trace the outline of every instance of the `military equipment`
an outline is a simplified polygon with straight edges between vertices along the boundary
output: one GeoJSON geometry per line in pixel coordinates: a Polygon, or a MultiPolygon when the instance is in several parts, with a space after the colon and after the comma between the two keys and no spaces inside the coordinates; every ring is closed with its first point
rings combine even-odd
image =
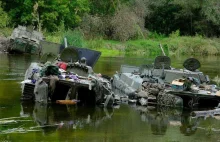
{"type": "Polygon", "coordinates": [[[21,99],[24,100],[34,101],[47,103],[48,101],[54,102],[62,100],[79,100],[79,104],[78,102],[77,105],[93,105],[97,104],[102,105],[106,107],[112,107],[114,100],[114,96],[111,87],[110,81],[105,78],[103,78],[101,74],[95,74],[92,69],[92,67],[88,65],[86,58],[80,61],[79,56],[80,58],[79,52],[77,51],[82,51],[80,56],[88,54],[93,53],[89,56],[94,60],[89,63],[93,66],[101,53],[97,51],[77,48],[77,49],[69,47],[63,49],[61,53],[60,58],[58,57],[52,61],[51,60],[43,63],[32,63],[26,72],[22,87],[22,95],[21,99]],[[93,57],[98,54],[98,57],[93,57]],[[65,67],[61,66],[65,64],[65,67]]]}
{"type": "Polygon", "coordinates": [[[182,106],[191,108],[198,107],[203,107],[207,106],[212,107],[217,106],[220,101],[220,96],[218,96],[219,92],[215,85],[209,85],[209,80],[208,76],[199,71],[198,68],[201,66],[199,60],[192,58],[190,58],[185,61],[183,65],[186,68],[182,69],[176,69],[171,66],[171,61],[169,57],[165,56],[159,56],[155,58],[153,66],[149,65],[144,65],[140,67],[122,65],[120,72],[116,73],[113,77],[113,86],[127,94],[131,98],[135,98],[141,100],[140,98],[148,98],[150,96],[156,96],[156,100],[157,104],[169,106],[182,106]],[[145,97],[139,94],[146,94],[145,97]],[[139,93],[144,92],[146,93],[139,93]]]}
{"type": "Polygon", "coordinates": [[[33,30],[33,28],[31,27],[18,26],[18,27],[14,29],[10,37],[10,45],[7,50],[8,50],[9,53],[24,53],[39,54],[41,50],[40,41],[43,40],[44,40],[44,38],[43,34],[37,31],[33,30]]]}
{"type": "Polygon", "coordinates": [[[57,55],[61,54],[61,56],[59,56],[65,60],[67,60],[64,58],[68,58],[68,60],[74,62],[77,60],[78,61],[83,57],[85,57],[87,60],[87,65],[93,67],[98,60],[101,54],[99,51],[91,50],[92,49],[83,48],[72,46],[68,46],[68,49],[64,51],[63,51],[65,48],[65,46],[61,44],[49,42],[47,41],[42,40],[41,39],[40,44],[42,48],[41,52],[41,56],[45,55],[43,54],[48,54],[57,55]],[[74,49],[74,51],[70,51],[72,50],[73,47],[74,49]],[[68,54],[71,53],[73,54],[68,54]]]}

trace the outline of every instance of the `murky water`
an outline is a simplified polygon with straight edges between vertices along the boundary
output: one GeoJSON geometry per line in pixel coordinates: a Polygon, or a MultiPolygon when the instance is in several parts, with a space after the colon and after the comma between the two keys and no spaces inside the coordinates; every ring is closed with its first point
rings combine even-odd
{"type": "MultiPolygon", "coordinates": [[[[0,54],[0,142],[21,141],[78,141],[101,142],[146,142],[144,141],[153,142],[180,142],[185,141],[189,142],[202,141],[220,141],[220,117],[195,118],[189,115],[191,112],[184,112],[181,110],[172,110],[165,108],[156,108],[158,109],[139,107],[134,107],[133,105],[123,104],[113,109],[104,109],[97,107],[91,108],[61,105],[45,105],[32,103],[28,104],[19,102],[21,93],[20,82],[22,81],[26,69],[32,61],[37,61],[39,57],[33,56],[27,56],[0,54]]],[[[119,71],[122,64],[137,65],[151,63],[153,59],[129,57],[131,58],[123,58],[101,58],[96,65],[94,69],[97,72],[112,76],[118,69],[119,71]]],[[[200,57],[199,59],[202,65],[201,71],[205,72],[207,74],[212,78],[220,74],[220,61],[218,57],[200,57]]],[[[172,57],[172,66],[177,67],[181,67],[185,57],[172,57]]]]}

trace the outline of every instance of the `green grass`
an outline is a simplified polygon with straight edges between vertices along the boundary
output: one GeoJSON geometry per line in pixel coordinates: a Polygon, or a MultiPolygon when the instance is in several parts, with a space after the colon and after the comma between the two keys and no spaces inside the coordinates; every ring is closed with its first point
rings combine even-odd
{"type": "Polygon", "coordinates": [[[191,36],[179,36],[181,37],[165,38],[162,41],[162,43],[167,45],[169,50],[170,55],[171,54],[182,55],[220,55],[220,40],[218,39],[214,39],[206,38],[199,36],[189,37],[191,36]]]}
{"type": "MultiPolygon", "coordinates": [[[[166,55],[216,55],[220,55],[220,39],[218,38],[213,39],[209,38],[205,38],[200,36],[193,36],[195,37],[187,36],[171,36],[173,37],[155,38],[149,39],[131,40],[124,42],[115,41],[111,40],[105,40],[101,38],[94,39],[90,40],[85,40],[85,47],[95,50],[102,51],[102,56],[118,56],[131,55],[148,56],[152,56],[161,55],[162,53],[160,47],[159,49],[159,44],[161,43],[165,51],[166,55]]],[[[52,42],[54,42],[59,43],[61,38],[60,35],[59,35],[53,34],[55,35],[50,35],[46,37],[46,39],[52,42]]]]}
{"type": "MultiPolygon", "coordinates": [[[[85,40],[83,37],[83,34],[76,31],[70,31],[62,32],[60,31],[56,33],[43,33],[47,41],[58,43],[62,43],[64,35],[69,37],[67,39],[74,41],[70,44],[76,44],[75,46],[85,47],[90,49],[97,50],[102,52],[102,56],[124,56],[128,55],[149,56],[156,56],[162,54],[160,47],[159,49],[159,44],[163,44],[162,45],[165,51],[166,55],[204,55],[220,55],[220,38],[206,38],[198,35],[193,37],[189,36],[180,36],[178,31],[174,32],[168,37],[163,36],[155,33],[150,34],[147,39],[131,40],[123,42],[111,40],[106,40],[102,38],[90,39],[85,40]]],[[[0,36],[10,36],[12,29],[8,28],[0,29],[0,36]]]]}
{"type": "Polygon", "coordinates": [[[124,53],[119,51],[120,50],[111,50],[103,48],[100,48],[96,50],[102,52],[101,56],[104,57],[113,57],[124,56],[124,53]]]}

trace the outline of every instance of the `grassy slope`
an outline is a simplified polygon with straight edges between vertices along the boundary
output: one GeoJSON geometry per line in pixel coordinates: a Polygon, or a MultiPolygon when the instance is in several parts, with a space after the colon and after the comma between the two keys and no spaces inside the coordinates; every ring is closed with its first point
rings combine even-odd
{"type": "Polygon", "coordinates": [[[146,56],[157,55],[161,54],[161,49],[160,51],[159,44],[161,43],[166,53],[172,55],[172,54],[181,55],[220,55],[220,39],[213,39],[205,38],[198,36],[192,37],[186,36],[183,36],[179,37],[172,37],[157,39],[136,40],[132,40],[124,42],[112,41],[106,40],[102,40],[98,39],[98,40],[87,41],[87,47],[93,49],[101,51],[103,51],[103,56],[119,56],[128,55],[132,54],[141,56],[144,55],[146,56]]]}
{"type": "MultiPolygon", "coordinates": [[[[115,41],[109,40],[104,40],[101,38],[94,39],[92,40],[87,40],[83,42],[85,42],[83,45],[88,48],[100,51],[102,52],[102,56],[122,56],[129,55],[134,54],[132,55],[146,56],[157,55],[161,54],[161,49],[160,51],[159,44],[161,43],[165,50],[166,54],[174,54],[178,55],[183,54],[190,55],[194,54],[203,55],[220,55],[220,39],[218,38],[212,39],[199,36],[189,37],[191,36],[180,36],[176,35],[178,36],[164,37],[159,37],[147,39],[131,40],[124,42],[115,41]]],[[[62,37],[62,33],[56,33],[52,34],[48,33],[44,33],[45,36],[47,40],[53,42],[60,43],[62,37]]],[[[0,36],[10,36],[12,29],[6,28],[4,29],[0,29],[0,36]]]]}

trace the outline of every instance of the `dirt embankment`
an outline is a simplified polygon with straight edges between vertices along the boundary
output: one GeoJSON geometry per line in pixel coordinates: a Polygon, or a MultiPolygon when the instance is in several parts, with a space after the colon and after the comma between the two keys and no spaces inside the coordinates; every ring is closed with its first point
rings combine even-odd
{"type": "Polygon", "coordinates": [[[0,36],[0,52],[6,52],[9,44],[9,39],[5,37],[0,36]]]}

